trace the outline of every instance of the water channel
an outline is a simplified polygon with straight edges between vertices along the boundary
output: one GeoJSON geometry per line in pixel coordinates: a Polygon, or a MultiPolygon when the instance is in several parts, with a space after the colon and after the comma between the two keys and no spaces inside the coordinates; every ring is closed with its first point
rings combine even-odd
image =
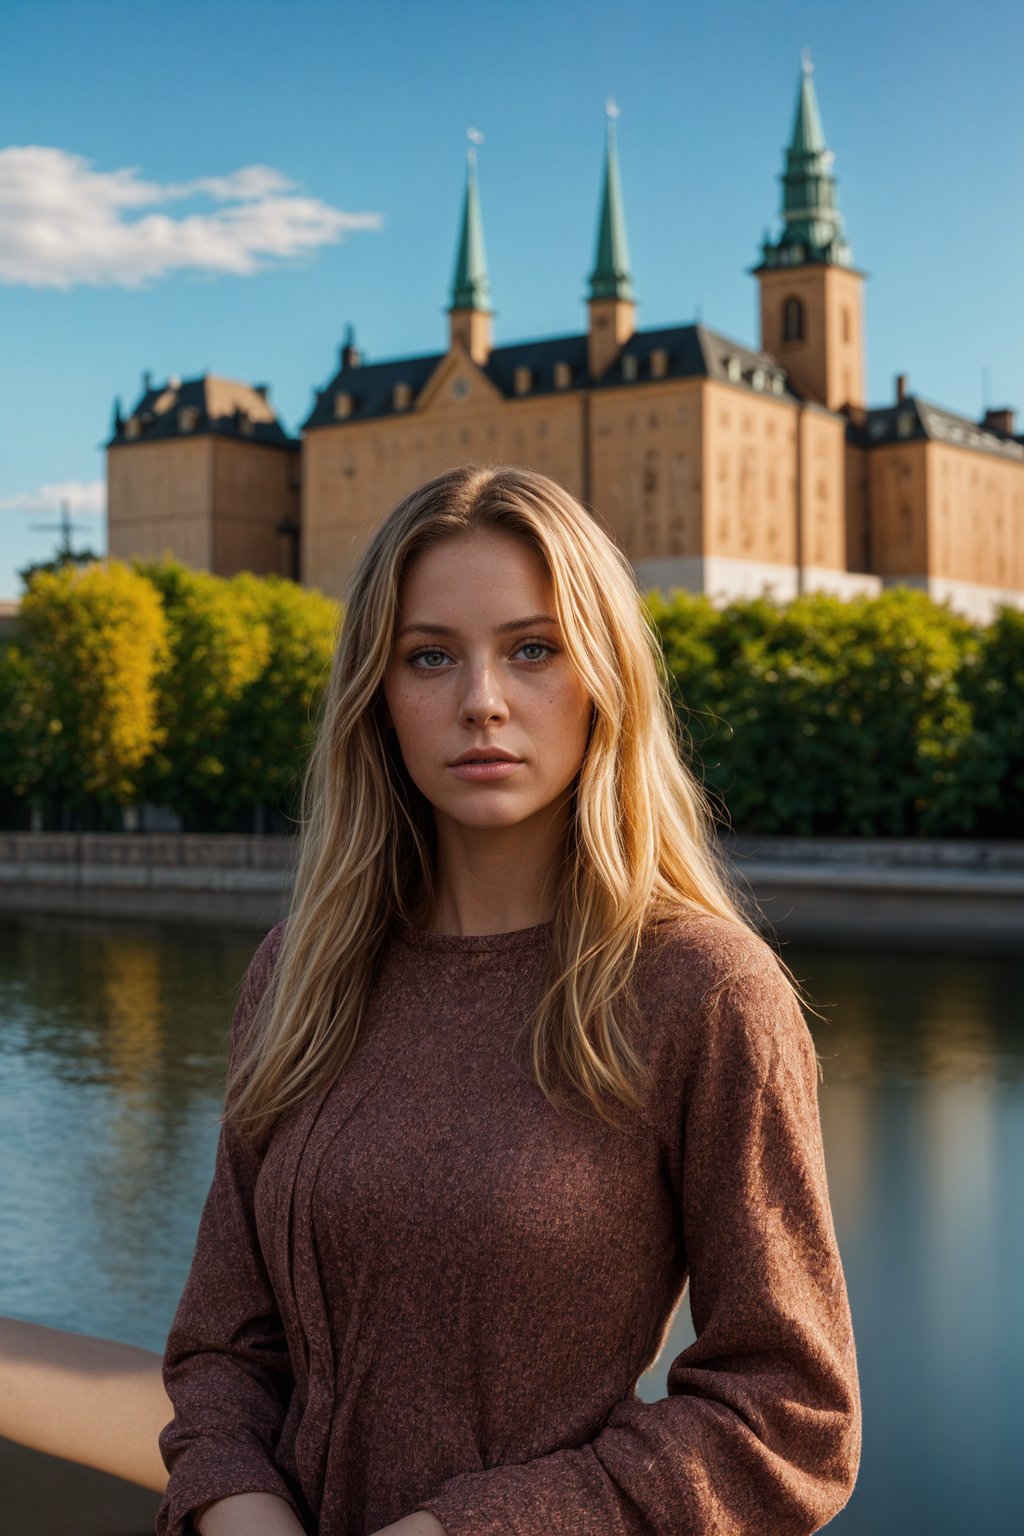
{"type": "MultiPolygon", "coordinates": [[[[950,1536],[1009,1528],[1024,1508],[1024,1321],[1020,1300],[1024,1253],[1024,955],[789,946],[784,953],[825,1019],[809,1019],[826,1070],[820,1100],[833,1209],[853,1310],[864,1407],[864,1456],[855,1494],[829,1529],[843,1536],[950,1536]]],[[[212,1171],[226,1033],[235,990],[260,934],[205,926],[5,915],[0,922],[0,1313],[161,1349],[189,1264],[198,1218],[212,1171]]],[[[668,1363],[693,1337],[684,1300],[659,1360],[637,1385],[645,1400],[663,1396],[668,1363]]]]}

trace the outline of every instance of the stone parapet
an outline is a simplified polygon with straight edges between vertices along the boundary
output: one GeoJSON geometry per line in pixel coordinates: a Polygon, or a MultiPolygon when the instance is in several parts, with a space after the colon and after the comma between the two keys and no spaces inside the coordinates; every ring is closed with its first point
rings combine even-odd
{"type": "MultiPolygon", "coordinates": [[[[1024,842],[957,839],[875,839],[723,836],[723,846],[756,911],[786,941],[835,944],[912,946],[940,941],[947,947],[1010,949],[1024,945],[1024,842]]],[[[0,912],[69,912],[100,916],[190,921],[209,920],[264,931],[286,914],[298,846],[294,836],[133,833],[95,834],[0,832],[0,912]]]]}

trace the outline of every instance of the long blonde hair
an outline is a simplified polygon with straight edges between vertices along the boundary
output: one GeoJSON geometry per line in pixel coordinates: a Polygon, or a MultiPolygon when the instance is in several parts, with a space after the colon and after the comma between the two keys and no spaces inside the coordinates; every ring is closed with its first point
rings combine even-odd
{"type": "Polygon", "coordinates": [[[532,1066],[538,1085],[555,1107],[577,1107],[618,1125],[615,1105],[638,1111],[643,1103],[632,1078],[646,1073],[615,1005],[631,1008],[630,974],[648,923],[685,912],[712,913],[757,933],[719,847],[711,804],[690,768],[661,645],[640,598],[629,561],[594,515],[558,483],[526,467],[465,465],[437,476],[405,496],[372,534],[352,576],[302,793],[292,900],[273,971],[227,1079],[230,1122],[261,1143],[279,1116],[337,1077],[356,1047],[371,983],[395,913],[417,926],[428,922],[435,894],[433,811],[404,768],[394,735],[384,727],[382,683],[393,645],[403,576],[419,554],[440,542],[486,529],[517,537],[540,556],[551,582],[562,644],[596,709],[590,739],[572,794],[569,825],[556,891],[549,970],[530,1028],[532,1066]]]}

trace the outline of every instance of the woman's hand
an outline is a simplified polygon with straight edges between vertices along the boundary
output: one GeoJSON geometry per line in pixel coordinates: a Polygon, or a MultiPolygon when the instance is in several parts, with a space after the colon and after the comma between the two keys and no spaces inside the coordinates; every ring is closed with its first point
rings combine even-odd
{"type": "Polygon", "coordinates": [[[447,1536],[444,1528],[434,1516],[426,1511],[414,1511],[413,1513],[386,1527],[379,1530],[373,1536],[447,1536]]]}

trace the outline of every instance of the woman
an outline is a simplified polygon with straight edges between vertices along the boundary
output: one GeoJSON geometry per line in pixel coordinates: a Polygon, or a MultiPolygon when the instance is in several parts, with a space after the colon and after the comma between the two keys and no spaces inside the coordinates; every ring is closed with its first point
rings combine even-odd
{"type": "Polygon", "coordinates": [[[224,1122],[191,1267],[167,1342],[162,1378],[175,1413],[158,1438],[168,1476],[156,1536],[382,1536],[583,1536],[817,1531],[847,1502],[860,1464],[860,1396],[848,1299],[831,1216],[818,1117],[815,1049],[788,972],[743,912],[716,855],[712,816],[683,760],[664,666],[625,558],[587,510],[555,483],[526,469],[467,467],[437,477],[404,498],[373,535],[354,573],[304,792],[297,870],[289,914],[257,948],[234,1012],[224,1122]],[[645,1404],[633,1386],[658,1354],[687,1281],[696,1340],[669,1365],[666,1398],[645,1404]]]}

